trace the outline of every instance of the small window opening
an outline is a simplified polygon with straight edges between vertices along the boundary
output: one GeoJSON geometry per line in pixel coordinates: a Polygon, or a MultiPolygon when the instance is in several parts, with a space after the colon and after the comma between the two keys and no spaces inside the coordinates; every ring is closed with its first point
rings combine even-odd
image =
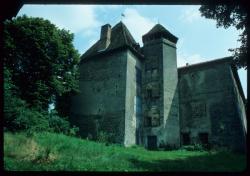
{"type": "Polygon", "coordinates": [[[182,133],[182,144],[185,145],[190,145],[190,134],[188,133],[182,133]]]}
{"type": "Polygon", "coordinates": [[[152,89],[147,89],[147,96],[148,98],[152,98],[152,89]]]}
{"type": "Polygon", "coordinates": [[[199,133],[199,138],[201,143],[204,144],[208,144],[208,133],[199,133]]]}
{"type": "Polygon", "coordinates": [[[146,116],[145,119],[145,127],[151,127],[152,125],[152,118],[148,116],[146,116]]]}

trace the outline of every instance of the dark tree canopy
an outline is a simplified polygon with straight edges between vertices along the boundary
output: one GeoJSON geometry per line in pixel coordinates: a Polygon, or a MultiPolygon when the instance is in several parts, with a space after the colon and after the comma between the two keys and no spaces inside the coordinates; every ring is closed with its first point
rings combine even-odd
{"type": "Polygon", "coordinates": [[[227,28],[231,26],[235,26],[237,30],[241,30],[242,31],[240,35],[239,36],[239,40],[237,40],[241,42],[241,46],[238,48],[229,49],[229,51],[233,52],[235,62],[239,69],[240,68],[242,67],[247,68],[247,16],[247,10],[245,6],[239,4],[233,3],[232,4],[222,5],[217,5],[213,4],[209,5],[202,5],[199,9],[202,15],[203,16],[210,19],[215,19],[217,22],[217,27],[222,27],[227,28]]]}
{"type": "Polygon", "coordinates": [[[37,18],[22,16],[4,22],[4,65],[12,74],[12,78],[13,84],[17,87],[20,98],[26,101],[29,106],[43,110],[47,110],[49,103],[53,102],[53,97],[63,96],[66,93],[78,91],[78,69],[77,65],[79,61],[79,55],[77,50],[75,50],[72,43],[74,35],[63,29],[59,29],[48,21],[41,18],[37,18]]]}

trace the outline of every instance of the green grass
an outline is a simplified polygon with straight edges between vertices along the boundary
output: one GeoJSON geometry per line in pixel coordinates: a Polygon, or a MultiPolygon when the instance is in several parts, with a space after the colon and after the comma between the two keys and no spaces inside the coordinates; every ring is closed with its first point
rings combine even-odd
{"type": "Polygon", "coordinates": [[[187,151],[183,150],[167,151],[149,151],[141,147],[133,147],[127,148],[117,145],[113,145],[105,146],[105,144],[95,142],[67,136],[61,134],[45,133],[38,133],[31,137],[27,137],[21,133],[14,134],[10,133],[4,133],[4,166],[5,170],[16,171],[180,171],[202,171],[215,172],[219,171],[228,172],[235,172],[244,171],[246,167],[246,157],[241,154],[236,154],[228,152],[187,151]]]}

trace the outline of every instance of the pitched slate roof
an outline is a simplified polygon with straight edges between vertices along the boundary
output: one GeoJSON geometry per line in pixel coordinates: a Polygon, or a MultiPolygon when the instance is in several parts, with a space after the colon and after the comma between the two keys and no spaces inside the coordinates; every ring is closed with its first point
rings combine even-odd
{"type": "Polygon", "coordinates": [[[129,48],[133,49],[140,54],[138,50],[139,50],[140,47],[138,43],[136,43],[136,42],[131,34],[125,25],[121,22],[120,22],[114,26],[111,30],[111,38],[109,46],[104,50],[99,51],[99,46],[100,46],[102,41],[100,40],[99,40],[84,53],[81,57],[81,59],[85,59],[86,57],[90,57],[100,53],[103,52],[107,52],[121,47],[128,46],[129,46],[129,48]]]}
{"type": "Polygon", "coordinates": [[[150,40],[150,37],[153,36],[160,37],[158,36],[164,37],[169,40],[175,43],[177,42],[178,38],[172,34],[165,28],[160,24],[156,24],[149,32],[144,35],[143,36],[143,42],[148,41],[146,40],[150,40]]]}
{"type": "Polygon", "coordinates": [[[160,24],[157,24],[146,34],[145,35],[153,34],[157,32],[166,32],[171,33],[160,24]]]}

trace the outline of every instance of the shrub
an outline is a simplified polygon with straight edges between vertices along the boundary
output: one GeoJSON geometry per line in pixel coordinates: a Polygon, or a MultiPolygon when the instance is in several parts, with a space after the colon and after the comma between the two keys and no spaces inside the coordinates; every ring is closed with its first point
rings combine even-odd
{"type": "Polygon", "coordinates": [[[196,143],[193,145],[187,145],[182,147],[182,149],[189,151],[202,151],[207,150],[202,146],[204,145],[196,143]]]}
{"type": "Polygon", "coordinates": [[[17,88],[13,83],[11,78],[12,78],[11,72],[5,66],[4,69],[4,126],[6,130],[13,131],[30,130],[40,131],[48,129],[48,121],[47,116],[40,112],[36,109],[32,108],[29,107],[26,102],[19,97],[17,88]]]}
{"type": "Polygon", "coordinates": [[[105,132],[104,131],[100,131],[97,136],[97,142],[106,143],[112,143],[113,141],[114,134],[105,132]]]}
{"type": "Polygon", "coordinates": [[[77,136],[79,133],[79,127],[73,126],[74,127],[70,128],[69,133],[70,136],[77,136]]]}
{"type": "Polygon", "coordinates": [[[166,144],[164,144],[162,140],[159,145],[159,150],[163,150],[168,151],[175,150],[178,148],[174,145],[166,144]]]}
{"type": "Polygon", "coordinates": [[[62,133],[66,135],[72,136],[76,136],[78,134],[79,130],[79,128],[75,126],[71,127],[70,124],[70,122],[65,118],[67,117],[60,117],[57,112],[58,111],[53,110],[52,113],[49,114],[49,123],[50,131],[57,133],[62,133]]]}
{"type": "Polygon", "coordinates": [[[131,145],[130,148],[143,150],[146,149],[142,146],[138,145],[134,144],[135,145],[131,145]]]}
{"type": "Polygon", "coordinates": [[[40,110],[42,109],[38,106],[39,102],[31,108],[24,100],[22,100],[19,96],[17,87],[13,83],[11,79],[12,75],[8,68],[5,67],[4,70],[4,130],[7,131],[17,132],[18,131],[25,131],[27,136],[32,136],[34,132],[47,131],[61,133],[68,135],[74,136],[78,133],[79,129],[75,127],[71,128],[69,122],[66,118],[58,116],[58,114],[55,110],[50,113],[46,111],[40,110]]]}
{"type": "Polygon", "coordinates": [[[68,134],[68,133],[70,129],[70,123],[64,119],[54,114],[52,115],[50,115],[49,122],[49,126],[53,132],[60,133],[68,134]]]}

